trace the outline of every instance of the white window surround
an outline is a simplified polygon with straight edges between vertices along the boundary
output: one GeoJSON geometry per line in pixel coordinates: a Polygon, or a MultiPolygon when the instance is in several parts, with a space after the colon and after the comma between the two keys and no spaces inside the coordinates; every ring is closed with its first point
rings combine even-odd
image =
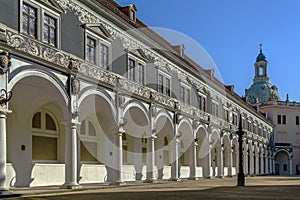
{"type": "Polygon", "coordinates": [[[139,84],[141,84],[145,85],[146,83],[146,61],[142,59],[141,59],[133,54],[129,52],[128,54],[127,63],[127,79],[128,77],[129,67],[128,63],[129,59],[133,60],[135,65],[134,68],[134,81],[138,83],[139,83],[139,65],[141,64],[144,68],[143,81],[144,82],[139,84]]]}
{"type": "Polygon", "coordinates": [[[85,53],[85,61],[86,59],[87,53],[86,48],[87,50],[87,42],[88,38],[94,39],[96,43],[95,54],[95,63],[91,63],[97,65],[100,67],[102,67],[104,66],[101,66],[100,59],[101,46],[102,44],[108,47],[108,56],[107,65],[109,65],[105,67],[106,69],[110,70],[111,64],[111,45],[110,41],[106,40],[102,37],[87,29],[85,31],[85,45],[84,49],[85,53]]]}
{"type": "MultiPolygon", "coordinates": [[[[79,136],[80,136],[80,140],[83,144],[84,146],[84,142],[93,143],[95,144],[96,148],[96,154],[98,155],[91,155],[94,156],[96,160],[100,160],[98,158],[99,147],[98,142],[99,144],[99,139],[97,131],[97,126],[96,128],[95,123],[92,119],[88,117],[89,118],[87,118],[81,122],[81,126],[79,136]],[[92,125],[94,130],[95,130],[95,135],[91,135],[90,132],[90,124],[92,125]],[[81,131],[84,129],[84,132],[81,131]]],[[[98,161],[79,161],[82,163],[98,163],[98,161]]],[[[89,151],[87,147],[86,149],[89,151]]]]}
{"type": "Polygon", "coordinates": [[[159,76],[162,76],[163,78],[163,92],[162,90],[163,94],[165,94],[167,97],[168,95],[167,93],[169,89],[170,95],[171,97],[172,95],[172,82],[171,75],[168,74],[160,70],[158,71],[157,80],[157,91],[159,91],[158,87],[160,86],[159,83],[159,76]],[[168,79],[170,84],[169,87],[168,89],[167,87],[167,81],[168,79]]]}
{"type": "MultiPolygon", "coordinates": [[[[59,161],[60,141],[59,128],[58,124],[56,119],[52,113],[45,109],[40,109],[35,112],[34,113],[31,119],[32,123],[34,119],[34,117],[37,113],[41,113],[40,123],[41,127],[40,128],[36,128],[32,127],[32,141],[34,136],[40,137],[51,138],[55,138],[57,141],[56,151],[57,153],[56,158],[58,159],[54,160],[36,160],[32,159],[32,162],[35,163],[41,162],[44,163],[58,163],[59,161]],[[46,128],[46,114],[49,115],[55,124],[55,129],[57,130],[51,130],[46,128]]],[[[34,153],[33,146],[32,148],[32,152],[34,153]]]]}
{"type": "Polygon", "coordinates": [[[182,103],[189,104],[187,105],[191,104],[191,87],[188,85],[182,82],[180,84],[180,100],[184,99],[183,100],[185,101],[182,103]],[[184,90],[184,97],[182,97],[182,90],[181,88],[185,89],[184,90]]]}
{"type": "MultiPolygon", "coordinates": [[[[31,0],[20,0],[19,8],[20,12],[19,21],[19,27],[20,33],[27,35],[28,34],[23,33],[22,30],[22,18],[23,20],[22,8],[24,3],[36,9],[37,13],[37,17],[36,22],[37,20],[36,31],[36,39],[41,41],[42,43],[43,41],[44,19],[45,14],[55,19],[56,21],[56,36],[55,47],[59,49],[61,48],[61,26],[60,13],[57,11],[52,10],[54,9],[50,9],[46,6],[42,4],[37,1],[31,0]]],[[[44,42],[45,44],[50,45],[50,44],[44,42]]]]}

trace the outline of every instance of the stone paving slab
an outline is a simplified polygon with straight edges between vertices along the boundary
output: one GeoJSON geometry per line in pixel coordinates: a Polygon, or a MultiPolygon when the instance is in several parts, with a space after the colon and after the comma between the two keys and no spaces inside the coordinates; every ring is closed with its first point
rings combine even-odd
{"type": "Polygon", "coordinates": [[[300,199],[300,176],[291,177],[269,176],[260,176],[256,177],[246,177],[246,187],[236,187],[236,178],[212,179],[201,179],[197,181],[184,180],[180,182],[173,182],[163,181],[153,184],[139,182],[129,183],[124,186],[113,186],[106,184],[95,184],[83,185],[81,189],[73,190],[61,189],[57,186],[49,187],[25,188],[20,188],[12,189],[9,193],[9,195],[0,196],[0,198],[25,199],[29,200],[46,199],[116,199],[120,200],[125,199],[182,199],[264,199],[300,199]]]}

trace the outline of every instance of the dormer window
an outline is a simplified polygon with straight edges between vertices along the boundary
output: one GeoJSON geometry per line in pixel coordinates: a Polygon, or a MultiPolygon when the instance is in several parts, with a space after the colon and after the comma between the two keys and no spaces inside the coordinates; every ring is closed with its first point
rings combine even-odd
{"type": "Polygon", "coordinates": [[[135,5],[133,4],[129,5],[125,7],[122,7],[121,9],[129,18],[132,22],[136,22],[136,12],[137,10],[135,5]]]}
{"type": "Polygon", "coordinates": [[[132,9],[130,9],[130,20],[132,21],[136,21],[136,14],[134,10],[132,9]]]}

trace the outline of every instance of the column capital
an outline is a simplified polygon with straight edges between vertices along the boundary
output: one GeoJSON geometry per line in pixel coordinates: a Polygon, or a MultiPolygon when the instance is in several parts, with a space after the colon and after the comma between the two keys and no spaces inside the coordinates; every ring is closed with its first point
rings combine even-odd
{"type": "Polygon", "coordinates": [[[6,116],[8,114],[12,113],[12,111],[5,108],[1,106],[0,107],[0,117],[4,115],[6,116]]]}
{"type": "Polygon", "coordinates": [[[76,120],[71,119],[73,120],[69,121],[62,122],[63,125],[67,127],[72,128],[73,126],[73,128],[81,125],[81,123],[76,120]]]}

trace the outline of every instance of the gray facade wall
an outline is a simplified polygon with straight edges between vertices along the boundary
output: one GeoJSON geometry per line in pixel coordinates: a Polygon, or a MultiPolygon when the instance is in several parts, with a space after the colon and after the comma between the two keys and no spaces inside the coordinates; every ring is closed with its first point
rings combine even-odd
{"type": "Polygon", "coordinates": [[[15,0],[0,0],[0,23],[2,23],[11,28],[16,29],[14,30],[19,30],[19,1],[15,0]]]}
{"type": "Polygon", "coordinates": [[[81,25],[81,24],[78,20],[78,19],[74,14],[73,12],[68,10],[69,11],[65,14],[61,14],[61,46],[62,50],[68,52],[77,56],[80,58],[84,59],[85,57],[85,37],[84,30],[81,25]]]}

